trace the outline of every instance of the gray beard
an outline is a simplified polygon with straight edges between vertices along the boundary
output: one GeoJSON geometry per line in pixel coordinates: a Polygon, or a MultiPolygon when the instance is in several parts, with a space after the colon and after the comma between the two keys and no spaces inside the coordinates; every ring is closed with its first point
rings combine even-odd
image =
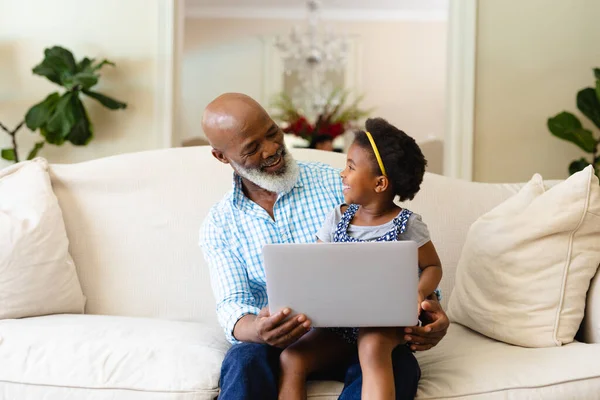
{"type": "Polygon", "coordinates": [[[264,172],[259,169],[248,169],[230,160],[230,162],[235,169],[237,174],[265,190],[279,194],[286,193],[292,190],[296,183],[299,177],[300,171],[299,167],[296,161],[287,150],[283,158],[285,165],[284,172],[277,174],[272,174],[264,172]]]}

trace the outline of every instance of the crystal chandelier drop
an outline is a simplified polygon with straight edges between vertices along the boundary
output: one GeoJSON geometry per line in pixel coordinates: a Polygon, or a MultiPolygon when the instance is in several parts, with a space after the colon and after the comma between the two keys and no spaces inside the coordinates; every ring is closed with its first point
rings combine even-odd
{"type": "MultiPolygon", "coordinates": [[[[294,75],[297,80],[297,84],[291,94],[293,100],[309,117],[314,117],[320,112],[335,89],[331,77],[338,73],[343,73],[347,63],[348,44],[346,38],[336,35],[329,29],[320,29],[320,2],[316,0],[307,0],[308,13],[307,18],[307,28],[305,32],[301,33],[298,28],[294,27],[288,36],[277,38],[276,45],[282,55],[285,73],[288,77],[294,75]]],[[[332,99],[334,104],[337,99],[332,99]]]]}

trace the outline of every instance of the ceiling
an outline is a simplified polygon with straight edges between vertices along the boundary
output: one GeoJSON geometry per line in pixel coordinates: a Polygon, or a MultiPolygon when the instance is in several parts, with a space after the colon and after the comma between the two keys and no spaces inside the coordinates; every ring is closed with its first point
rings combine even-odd
{"type": "MultiPolygon", "coordinates": [[[[323,9],[352,9],[404,10],[446,10],[448,7],[449,0],[371,0],[367,1],[363,0],[321,0],[323,9]]],[[[186,6],[197,8],[228,8],[232,7],[255,8],[303,8],[306,2],[302,0],[186,0],[186,6]]]]}
{"type": "MultiPolygon", "coordinates": [[[[450,0],[321,0],[324,19],[446,19],[450,0]]],[[[306,0],[185,0],[185,13],[187,17],[210,18],[230,17],[235,18],[303,18],[306,14],[306,0]]]]}

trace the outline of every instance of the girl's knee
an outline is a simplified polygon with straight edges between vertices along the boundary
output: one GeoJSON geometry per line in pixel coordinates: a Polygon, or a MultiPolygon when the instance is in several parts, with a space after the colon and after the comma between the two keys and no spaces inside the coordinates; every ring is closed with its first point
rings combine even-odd
{"type": "Polygon", "coordinates": [[[282,370],[286,371],[303,372],[306,368],[306,364],[303,356],[301,352],[293,348],[286,348],[280,355],[280,363],[282,370]]]}
{"type": "Polygon", "coordinates": [[[392,350],[402,341],[394,328],[370,328],[368,329],[362,329],[359,333],[358,343],[359,357],[365,361],[372,359],[380,359],[383,357],[388,357],[391,359],[392,350]]]}

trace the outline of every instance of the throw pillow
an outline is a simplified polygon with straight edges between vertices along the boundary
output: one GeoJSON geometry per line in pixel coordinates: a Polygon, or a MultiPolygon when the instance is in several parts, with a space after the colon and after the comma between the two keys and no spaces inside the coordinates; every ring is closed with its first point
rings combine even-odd
{"type": "Polygon", "coordinates": [[[600,343],[600,269],[592,280],[587,296],[587,302],[585,311],[585,315],[580,331],[581,336],[579,339],[586,343],[600,343]]]}
{"type": "Polygon", "coordinates": [[[61,313],[83,313],[85,302],[73,261],[68,252],[68,242],[66,231],[58,201],[53,192],[47,170],[49,165],[42,158],[31,161],[20,163],[0,171],[0,319],[27,317],[61,313]]]}
{"type": "Polygon", "coordinates": [[[452,320],[494,339],[508,343],[528,347],[543,347],[556,346],[573,341],[583,318],[587,291],[600,262],[600,186],[591,166],[546,191],[540,176],[536,174],[520,192],[481,217],[471,226],[457,267],[456,284],[449,303],[449,315],[452,320]]]}

